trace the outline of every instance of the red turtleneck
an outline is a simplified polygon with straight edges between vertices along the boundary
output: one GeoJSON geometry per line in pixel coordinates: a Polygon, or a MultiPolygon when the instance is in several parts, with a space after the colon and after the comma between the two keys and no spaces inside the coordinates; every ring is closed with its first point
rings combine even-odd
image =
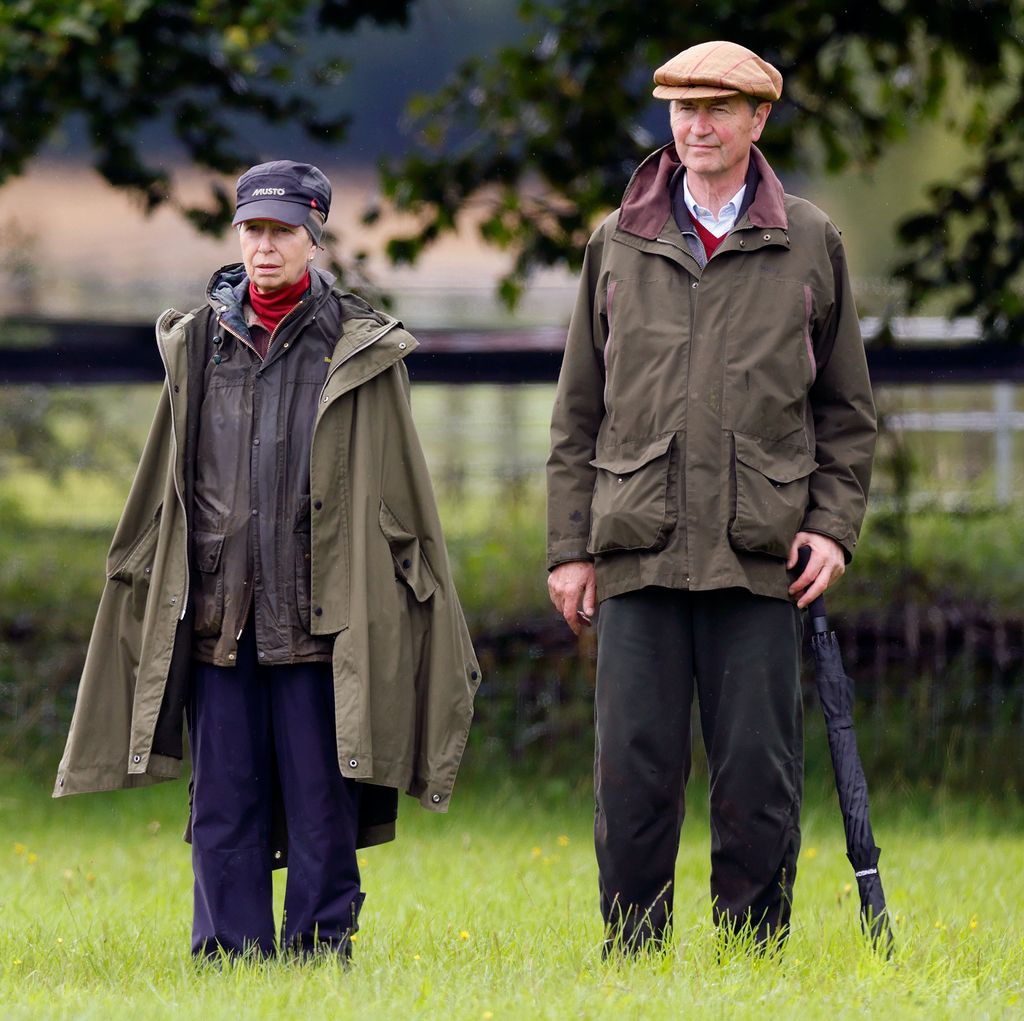
{"type": "Polygon", "coordinates": [[[310,275],[308,269],[301,279],[294,284],[269,293],[259,293],[250,282],[249,287],[249,299],[253,309],[263,326],[272,334],[282,319],[300,302],[310,285],[310,275]]]}

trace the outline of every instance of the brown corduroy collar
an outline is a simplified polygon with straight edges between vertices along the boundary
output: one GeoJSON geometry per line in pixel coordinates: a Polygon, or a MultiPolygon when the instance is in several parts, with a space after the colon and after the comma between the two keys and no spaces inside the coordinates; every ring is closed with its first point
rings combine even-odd
{"type": "MultiPolygon", "coordinates": [[[[618,227],[626,232],[651,240],[656,240],[671,214],[670,180],[681,165],[674,144],[669,143],[646,158],[635,172],[625,191],[618,220],[618,227]]],[[[781,183],[757,147],[753,146],[750,153],[759,178],[756,192],[746,211],[752,226],[788,229],[788,219],[785,209],[785,194],[781,183]]]]}

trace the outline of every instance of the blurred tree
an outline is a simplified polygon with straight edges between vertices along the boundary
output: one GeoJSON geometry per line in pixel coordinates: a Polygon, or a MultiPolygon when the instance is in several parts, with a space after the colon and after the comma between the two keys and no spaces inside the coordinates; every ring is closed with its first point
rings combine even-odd
{"type": "Polygon", "coordinates": [[[301,40],[326,31],[349,32],[365,19],[379,25],[406,25],[414,0],[131,0],[5,0],[0,6],[0,183],[19,173],[69,115],[80,115],[87,128],[96,168],[109,183],[137,194],[148,211],[165,202],[177,208],[201,231],[219,232],[230,222],[234,199],[219,185],[213,185],[210,205],[186,205],[176,195],[168,171],[146,155],[142,132],[149,126],[169,123],[190,162],[213,171],[230,174],[255,161],[247,130],[256,122],[296,125],[317,141],[339,141],[350,119],[344,112],[325,113],[324,93],[346,71],[342,61],[304,61],[301,40]]]}
{"type": "Polygon", "coordinates": [[[1024,114],[1024,44],[1020,38],[1023,0],[868,0],[849,4],[812,0],[766,4],[759,0],[565,0],[520,0],[519,11],[535,29],[525,45],[504,48],[495,59],[466,62],[443,90],[409,105],[418,134],[418,149],[382,167],[385,195],[399,209],[419,216],[418,229],[390,242],[389,254],[395,262],[411,262],[470,206],[485,210],[479,229],[486,241],[512,251],[515,262],[499,286],[506,303],[514,304],[534,269],[562,263],[576,269],[596,218],[617,205],[633,168],[658,142],[652,130],[669,139],[665,106],[651,99],[651,70],[683,47],[712,38],[727,38],[746,43],[781,69],[785,90],[760,144],[770,161],[781,167],[822,163],[830,173],[873,159],[920,118],[945,118],[970,141],[979,163],[958,182],[932,191],[930,212],[905,221],[899,231],[911,254],[898,270],[916,304],[934,288],[960,288],[955,313],[979,313],[990,332],[1019,341],[1024,337],[1024,303],[1019,290],[1024,234],[1024,137],[1018,128],[1024,114]]]}

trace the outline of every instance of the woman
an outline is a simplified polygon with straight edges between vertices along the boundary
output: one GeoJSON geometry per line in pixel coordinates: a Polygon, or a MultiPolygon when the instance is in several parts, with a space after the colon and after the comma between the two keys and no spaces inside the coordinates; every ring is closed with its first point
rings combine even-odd
{"type": "Polygon", "coordinates": [[[154,422],[108,556],[107,575],[54,796],[153,783],[181,775],[183,716],[187,718],[192,764],[190,827],[195,884],[193,954],[275,953],[271,869],[289,865],[279,948],[349,956],[362,899],[355,848],[393,839],[399,788],[432,810],[446,811],[468,731],[479,671],[452,580],[429,477],[410,414],[404,358],[417,344],[398,322],[332,286],[333,277],[311,266],[331,204],[328,178],[310,164],[277,161],[253,167],[238,180],[236,216],[242,261],[214,273],[204,305],[184,315],[170,309],[157,320],[157,338],[167,377],[154,422]]]}

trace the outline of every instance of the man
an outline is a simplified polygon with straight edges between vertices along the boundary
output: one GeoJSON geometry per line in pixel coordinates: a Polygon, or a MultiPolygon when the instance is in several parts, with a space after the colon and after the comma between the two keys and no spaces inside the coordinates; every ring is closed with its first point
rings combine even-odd
{"type": "Polygon", "coordinates": [[[644,160],[627,187],[622,205],[599,226],[588,245],[554,406],[549,463],[549,591],[554,604],[577,634],[599,607],[596,705],[596,845],[607,946],[634,949],[664,940],[671,924],[674,872],[690,758],[690,709],[695,688],[710,772],[713,910],[716,923],[729,932],[750,924],[758,942],[786,934],[797,858],[802,787],[802,727],[799,673],[801,628],[798,611],[837,579],[852,556],[866,501],[875,436],[875,417],[862,343],[839,232],[815,206],[787,194],[755,145],[783,83],[776,68],[733,42],[710,42],[685,50],[656,71],[654,96],[669,100],[673,142],[644,160]],[[802,545],[812,550],[807,568],[794,580],[788,574],[802,545]]]}
{"type": "Polygon", "coordinates": [[[288,864],[280,949],[348,957],[363,898],[355,848],[394,839],[398,788],[415,796],[429,809],[446,812],[470,722],[479,672],[453,583],[427,470],[411,418],[405,358],[417,344],[396,320],[332,286],[333,277],[311,266],[331,206],[331,186],[316,166],[284,160],[254,166],[238,180],[236,217],[242,260],[213,274],[205,304],[185,315],[169,310],[157,322],[157,340],[167,375],[157,414],[109,554],[107,576],[54,795],[141,786],[181,774],[183,715],[187,717],[192,764],[190,826],[195,878],[192,953],[269,956],[278,950],[272,908],[271,869],[288,864]]]}

